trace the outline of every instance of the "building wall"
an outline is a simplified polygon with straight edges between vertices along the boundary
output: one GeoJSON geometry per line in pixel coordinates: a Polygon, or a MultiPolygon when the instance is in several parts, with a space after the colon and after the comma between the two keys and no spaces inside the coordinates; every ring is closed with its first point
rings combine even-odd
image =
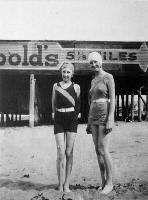
{"type": "Polygon", "coordinates": [[[35,120],[36,124],[49,124],[53,123],[52,118],[51,99],[52,91],[52,87],[54,83],[61,80],[59,73],[59,68],[65,60],[71,61],[75,67],[75,74],[73,81],[79,84],[81,88],[81,118],[78,122],[86,123],[89,106],[88,105],[88,94],[93,74],[88,64],[87,59],[88,53],[95,50],[102,53],[103,61],[103,68],[114,76],[116,89],[116,95],[130,95],[144,85],[146,87],[142,91],[143,95],[147,93],[147,89],[148,71],[146,70],[148,65],[147,54],[147,43],[137,42],[121,42],[77,41],[0,41],[0,112],[4,114],[14,114],[16,115],[29,114],[30,80],[30,74],[35,74],[35,97],[34,101],[35,111],[35,120]]]}

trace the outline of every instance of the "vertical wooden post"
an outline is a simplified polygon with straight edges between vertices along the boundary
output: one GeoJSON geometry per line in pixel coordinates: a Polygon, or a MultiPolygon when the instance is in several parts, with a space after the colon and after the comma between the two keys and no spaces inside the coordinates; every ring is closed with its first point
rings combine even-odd
{"type": "Polygon", "coordinates": [[[134,121],[134,91],[131,95],[131,120],[134,121]]]}
{"type": "Polygon", "coordinates": [[[148,122],[148,86],[147,88],[146,101],[146,116],[145,120],[148,122]]]}
{"type": "Polygon", "coordinates": [[[126,108],[128,111],[129,103],[129,98],[127,97],[129,97],[127,93],[126,95],[126,108]]]}
{"type": "Polygon", "coordinates": [[[13,123],[14,119],[14,116],[12,112],[11,116],[11,120],[13,123]]]}
{"type": "Polygon", "coordinates": [[[19,115],[19,121],[21,121],[21,112],[19,115]]]}
{"type": "Polygon", "coordinates": [[[15,114],[15,121],[17,121],[17,114],[15,114]]]}
{"type": "Polygon", "coordinates": [[[117,118],[119,118],[119,95],[117,95],[117,118]]]}
{"type": "Polygon", "coordinates": [[[141,89],[139,90],[138,101],[138,119],[140,123],[141,119],[141,113],[142,115],[141,108],[141,101],[140,97],[141,93],[141,89]]]}
{"type": "Polygon", "coordinates": [[[130,116],[129,109],[129,96],[130,95],[126,94],[126,100],[125,104],[126,112],[126,117],[125,121],[129,120],[129,114],[130,116]]]}
{"type": "Polygon", "coordinates": [[[146,88],[146,114],[145,121],[147,121],[148,123],[148,81],[146,76],[146,86],[145,84],[146,88]]]}
{"type": "Polygon", "coordinates": [[[117,95],[115,95],[115,115],[114,117],[116,120],[117,116],[117,95]]]}
{"type": "Polygon", "coordinates": [[[125,108],[124,103],[124,94],[121,95],[121,96],[122,110],[122,119],[124,120],[126,116],[125,108]]]}
{"type": "Polygon", "coordinates": [[[34,106],[35,92],[35,85],[34,74],[31,74],[30,77],[30,95],[29,110],[29,125],[30,127],[34,127],[34,106]]]}
{"type": "Polygon", "coordinates": [[[4,123],[4,113],[1,113],[1,124],[3,127],[4,123]]]}

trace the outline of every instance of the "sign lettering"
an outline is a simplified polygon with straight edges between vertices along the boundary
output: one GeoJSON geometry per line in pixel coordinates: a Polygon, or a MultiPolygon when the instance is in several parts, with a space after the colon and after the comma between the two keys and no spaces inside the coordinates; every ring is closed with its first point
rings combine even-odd
{"type": "Polygon", "coordinates": [[[148,49],[146,43],[143,43],[139,49],[96,49],[90,48],[92,49],[86,48],[62,48],[59,43],[53,42],[30,42],[26,43],[20,42],[11,42],[9,45],[8,41],[5,45],[4,41],[0,46],[0,69],[28,69],[35,70],[39,69],[54,70],[58,70],[62,63],[68,60],[74,63],[87,63],[88,54],[93,51],[96,51],[101,53],[103,59],[103,63],[122,64],[139,64],[141,68],[145,71],[148,65],[148,49]]]}

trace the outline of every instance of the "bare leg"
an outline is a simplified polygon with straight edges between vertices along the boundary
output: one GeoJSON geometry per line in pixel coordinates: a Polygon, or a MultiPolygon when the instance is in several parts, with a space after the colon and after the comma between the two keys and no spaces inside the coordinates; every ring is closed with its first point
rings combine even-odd
{"type": "Polygon", "coordinates": [[[98,148],[99,133],[98,132],[98,126],[94,125],[92,125],[92,133],[93,141],[94,143],[97,156],[98,162],[100,169],[101,176],[102,180],[102,184],[101,188],[104,188],[106,179],[105,176],[105,165],[104,160],[101,154],[99,153],[98,148]]]}
{"type": "Polygon", "coordinates": [[[99,153],[102,157],[104,161],[105,166],[106,176],[105,185],[101,193],[103,194],[107,194],[112,191],[113,187],[112,178],[112,164],[111,157],[109,151],[109,140],[110,134],[105,135],[104,133],[105,131],[105,127],[103,126],[99,126],[98,129],[99,136],[98,141],[98,151],[99,153]]]}
{"type": "Polygon", "coordinates": [[[56,143],[57,147],[57,167],[58,183],[59,181],[58,186],[58,190],[63,192],[64,175],[64,166],[65,150],[64,134],[65,133],[57,133],[59,134],[55,134],[56,143]]]}
{"type": "Polygon", "coordinates": [[[64,190],[66,192],[70,192],[69,186],[69,182],[72,169],[73,163],[73,150],[76,134],[77,133],[67,132],[66,135],[66,168],[65,175],[64,190]]]}

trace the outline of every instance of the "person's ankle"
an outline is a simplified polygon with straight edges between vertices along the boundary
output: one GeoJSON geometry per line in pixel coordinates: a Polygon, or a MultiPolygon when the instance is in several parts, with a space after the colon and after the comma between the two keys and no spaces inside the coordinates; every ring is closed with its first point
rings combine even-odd
{"type": "Polygon", "coordinates": [[[112,191],[113,189],[113,183],[112,182],[108,182],[108,184],[107,182],[101,192],[101,194],[106,194],[106,195],[112,191]]]}
{"type": "Polygon", "coordinates": [[[63,185],[58,185],[57,190],[63,192],[63,185]]]}
{"type": "Polygon", "coordinates": [[[64,184],[63,188],[64,190],[64,192],[70,192],[69,184],[64,184]]]}
{"type": "Polygon", "coordinates": [[[112,180],[108,180],[110,181],[106,181],[105,185],[112,185],[113,187],[113,183],[112,180]]]}

